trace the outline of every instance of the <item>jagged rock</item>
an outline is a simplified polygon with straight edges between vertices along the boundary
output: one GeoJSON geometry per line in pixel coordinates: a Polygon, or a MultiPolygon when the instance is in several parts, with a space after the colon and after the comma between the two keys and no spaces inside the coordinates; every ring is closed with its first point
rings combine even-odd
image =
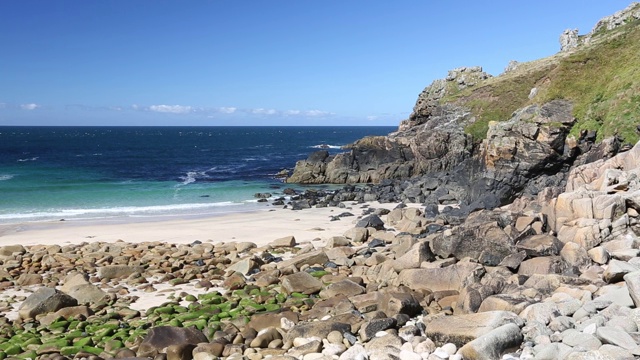
{"type": "Polygon", "coordinates": [[[28,297],[21,305],[18,311],[18,313],[21,319],[27,319],[34,318],[38,315],[56,311],[62,308],[78,305],[77,300],[70,296],[52,288],[46,287],[41,287],[28,297]]]}
{"type": "Polygon", "coordinates": [[[363,228],[373,228],[377,230],[384,230],[384,223],[380,218],[378,215],[373,214],[368,216],[367,216],[357,222],[356,227],[363,228]]]}
{"type": "Polygon", "coordinates": [[[373,319],[364,323],[360,328],[359,334],[361,338],[364,342],[368,341],[374,337],[379,331],[383,331],[393,327],[396,325],[396,319],[392,318],[379,318],[377,319],[373,319]]]}
{"type": "Polygon", "coordinates": [[[609,260],[609,254],[603,247],[599,246],[592,249],[587,252],[592,261],[601,265],[606,264],[609,260]]]}
{"type": "Polygon", "coordinates": [[[229,273],[237,272],[246,276],[258,270],[262,262],[259,258],[255,257],[247,257],[242,259],[227,267],[226,271],[229,273]]]}
{"type": "Polygon", "coordinates": [[[589,256],[587,252],[583,247],[578,244],[571,242],[566,243],[560,252],[561,257],[568,266],[576,268],[579,268],[590,264],[590,260],[589,256]]]}
{"type": "Polygon", "coordinates": [[[578,47],[579,41],[578,33],[578,29],[567,29],[561,34],[560,39],[561,51],[564,52],[572,50],[578,47]]]}
{"type": "Polygon", "coordinates": [[[618,260],[611,260],[609,263],[607,268],[603,274],[603,278],[606,282],[611,283],[622,281],[624,276],[629,273],[632,273],[636,271],[640,270],[638,267],[631,264],[627,262],[623,262],[618,260]]]}
{"type": "Polygon", "coordinates": [[[151,328],[145,338],[141,342],[137,352],[137,356],[142,357],[153,357],[162,352],[166,348],[170,346],[191,345],[196,345],[200,343],[208,343],[207,339],[202,332],[193,327],[186,328],[167,326],[161,326],[157,327],[151,328]]]}
{"type": "Polygon", "coordinates": [[[399,272],[405,269],[416,268],[420,267],[423,262],[429,262],[435,260],[435,257],[430,248],[429,243],[425,241],[422,241],[415,244],[404,254],[397,259],[393,261],[393,267],[396,272],[399,272]]]}
{"type": "Polygon", "coordinates": [[[452,255],[459,259],[469,257],[477,260],[483,264],[491,266],[496,266],[508,256],[516,252],[512,239],[507,235],[499,224],[500,220],[500,214],[495,212],[487,211],[479,211],[469,215],[464,224],[453,229],[450,235],[440,234],[431,240],[430,245],[433,253],[443,258],[446,258],[452,255]]]}

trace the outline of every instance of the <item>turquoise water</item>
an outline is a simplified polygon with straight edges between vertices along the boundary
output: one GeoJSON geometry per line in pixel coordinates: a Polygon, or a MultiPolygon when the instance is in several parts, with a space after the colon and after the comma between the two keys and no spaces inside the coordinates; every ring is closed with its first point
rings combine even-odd
{"type": "Polygon", "coordinates": [[[0,223],[65,219],[84,219],[191,214],[211,214],[252,210],[269,205],[255,201],[254,194],[268,192],[277,197],[286,186],[273,176],[284,168],[292,169],[296,161],[305,158],[319,147],[328,148],[332,152],[340,152],[340,147],[368,135],[384,135],[396,129],[392,127],[115,127],[0,127],[0,223]]]}

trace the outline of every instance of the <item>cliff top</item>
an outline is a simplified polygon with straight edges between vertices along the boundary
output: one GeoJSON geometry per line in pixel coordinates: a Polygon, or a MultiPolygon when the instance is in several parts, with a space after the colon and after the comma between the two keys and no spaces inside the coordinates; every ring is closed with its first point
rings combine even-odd
{"type": "Polygon", "coordinates": [[[485,138],[489,122],[508,120],[514,111],[525,106],[536,104],[540,105],[555,99],[566,99],[574,103],[574,115],[577,120],[571,132],[575,136],[582,130],[595,130],[598,134],[598,140],[617,134],[627,142],[636,142],[639,138],[636,127],[640,122],[640,3],[634,2],[625,9],[600,20],[589,33],[580,36],[577,29],[563,31],[560,37],[561,51],[553,56],[525,63],[511,62],[503,74],[494,77],[483,72],[481,67],[468,67],[451,70],[446,78],[435,81],[420,94],[410,120],[426,115],[434,103],[450,103],[468,108],[473,115],[464,126],[466,132],[478,140],[485,138]]]}

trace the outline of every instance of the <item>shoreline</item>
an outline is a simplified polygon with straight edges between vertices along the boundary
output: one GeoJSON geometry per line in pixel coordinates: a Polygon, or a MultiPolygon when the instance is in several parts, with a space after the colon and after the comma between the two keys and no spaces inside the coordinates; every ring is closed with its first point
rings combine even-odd
{"type": "Polygon", "coordinates": [[[219,214],[179,215],[128,218],[108,218],[104,219],[28,222],[0,225],[0,246],[17,244],[24,245],[75,244],[86,242],[111,242],[122,241],[127,243],[160,242],[183,244],[198,240],[204,242],[253,242],[260,246],[282,237],[293,236],[300,242],[305,242],[328,236],[342,235],[345,231],[354,226],[355,221],[367,207],[392,209],[396,203],[382,204],[375,202],[368,203],[350,203],[344,208],[333,207],[298,210],[284,209],[280,207],[267,207],[250,211],[219,214]],[[331,221],[331,217],[350,211],[354,216],[343,217],[336,221],[331,221]]]}

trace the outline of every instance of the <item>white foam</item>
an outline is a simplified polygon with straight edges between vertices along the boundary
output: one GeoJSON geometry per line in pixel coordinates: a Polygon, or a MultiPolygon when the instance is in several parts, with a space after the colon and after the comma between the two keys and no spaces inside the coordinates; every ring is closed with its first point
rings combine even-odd
{"type": "Polygon", "coordinates": [[[47,219],[74,218],[91,216],[92,218],[96,218],[118,216],[151,215],[181,211],[188,211],[233,206],[237,206],[250,202],[248,201],[240,203],[236,202],[224,201],[226,202],[206,203],[176,204],[172,205],[142,206],[131,206],[107,208],[68,209],[62,209],[45,212],[24,213],[0,214],[0,220],[28,220],[47,219]]]}
{"type": "Polygon", "coordinates": [[[183,183],[182,181],[181,185],[186,185],[191,183],[196,182],[196,176],[200,173],[195,171],[189,171],[191,172],[187,172],[186,176],[181,177],[182,180],[183,178],[183,183]]]}
{"type": "Polygon", "coordinates": [[[342,146],[336,145],[321,144],[317,145],[311,146],[311,148],[322,149],[342,149],[342,146]]]}
{"type": "Polygon", "coordinates": [[[1,174],[0,177],[0,181],[4,181],[9,180],[15,177],[13,176],[15,175],[9,174],[1,174]]]}
{"type": "Polygon", "coordinates": [[[16,161],[20,162],[35,161],[40,157],[33,157],[31,158],[19,159],[16,161]]]}

